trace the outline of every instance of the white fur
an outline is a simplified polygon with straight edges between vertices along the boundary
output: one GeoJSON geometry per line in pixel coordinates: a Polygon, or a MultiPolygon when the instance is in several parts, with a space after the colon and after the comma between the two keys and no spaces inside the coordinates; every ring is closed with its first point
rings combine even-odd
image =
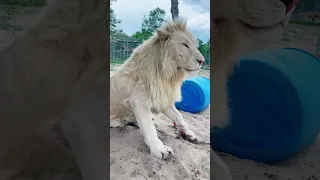
{"type": "Polygon", "coordinates": [[[173,155],[173,149],[167,146],[158,138],[156,130],[152,120],[152,111],[159,113],[163,113],[175,122],[180,132],[186,135],[187,138],[192,141],[196,139],[195,135],[188,127],[182,116],[174,106],[174,102],[181,99],[180,88],[185,76],[195,74],[201,66],[196,59],[204,61],[204,57],[200,53],[197,48],[198,45],[196,40],[186,28],[186,23],[180,20],[176,20],[167,23],[157,30],[156,34],[135,49],[133,53],[119,71],[114,74],[110,80],[110,99],[110,111],[111,125],[114,127],[122,126],[129,122],[133,122],[137,121],[146,144],[149,146],[151,154],[156,157],[166,159],[168,156],[173,155]],[[191,73],[185,69],[195,70],[191,73]]]}

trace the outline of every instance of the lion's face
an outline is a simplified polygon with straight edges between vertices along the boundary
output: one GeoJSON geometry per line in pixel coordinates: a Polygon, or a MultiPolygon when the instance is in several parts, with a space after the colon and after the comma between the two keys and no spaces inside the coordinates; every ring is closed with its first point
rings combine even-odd
{"type": "Polygon", "coordinates": [[[198,45],[197,41],[190,32],[183,32],[177,31],[172,34],[172,39],[169,41],[167,46],[170,51],[169,50],[170,55],[175,62],[173,63],[177,65],[177,69],[185,71],[188,76],[192,76],[196,75],[201,66],[205,60],[203,56],[198,49],[198,45]]]}
{"type": "Polygon", "coordinates": [[[295,6],[299,0],[235,0],[214,0],[213,13],[213,19],[224,19],[232,23],[237,32],[243,34],[245,39],[250,41],[253,48],[261,44],[263,45],[279,39],[282,34],[284,29],[289,22],[290,19],[295,6]]]}

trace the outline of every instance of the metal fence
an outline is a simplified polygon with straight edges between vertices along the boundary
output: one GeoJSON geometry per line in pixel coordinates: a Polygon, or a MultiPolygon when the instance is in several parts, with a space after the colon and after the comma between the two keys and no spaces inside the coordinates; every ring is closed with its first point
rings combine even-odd
{"type": "Polygon", "coordinates": [[[125,61],[132,53],[134,48],[135,48],[141,44],[137,41],[118,40],[113,40],[111,41],[110,42],[110,58],[112,62],[118,62],[120,63],[125,61]]]}
{"type": "MultiPolygon", "coordinates": [[[[111,40],[110,43],[110,58],[111,62],[118,63],[123,63],[126,59],[130,58],[129,57],[132,53],[134,48],[138,47],[141,44],[137,41],[118,40],[111,40]]],[[[204,66],[207,66],[207,68],[210,64],[210,52],[204,54],[203,55],[205,58],[204,66]]]]}

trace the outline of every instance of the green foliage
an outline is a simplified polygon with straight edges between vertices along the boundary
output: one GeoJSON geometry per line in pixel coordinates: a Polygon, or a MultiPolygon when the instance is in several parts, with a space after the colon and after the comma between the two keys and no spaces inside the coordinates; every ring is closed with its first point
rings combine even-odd
{"type": "Polygon", "coordinates": [[[131,36],[141,43],[145,40],[152,36],[152,32],[148,31],[145,29],[141,29],[141,31],[138,31],[131,36]]]}
{"type": "MultiPolygon", "coordinates": [[[[121,20],[117,19],[116,15],[115,15],[114,11],[110,6],[110,34],[111,38],[116,38],[129,37],[124,33],[123,32],[123,31],[117,28],[118,24],[122,23],[121,22],[121,20]]],[[[116,2],[116,0],[111,0],[111,2],[116,2]]]]}
{"type": "Polygon", "coordinates": [[[119,39],[131,39],[131,37],[124,33],[123,30],[119,29],[117,29],[114,34],[114,38],[115,37],[119,39]]]}
{"type": "MultiPolygon", "coordinates": [[[[209,65],[210,63],[210,39],[205,43],[203,43],[203,41],[199,39],[197,39],[198,41],[198,49],[204,57],[206,61],[205,61],[204,65],[209,65]]],[[[204,68],[203,66],[202,70],[204,68]]]]}
{"type": "Polygon", "coordinates": [[[206,55],[210,53],[210,39],[207,43],[203,43],[203,41],[199,39],[198,40],[199,47],[198,48],[200,52],[204,55],[206,55]]]}
{"type": "Polygon", "coordinates": [[[158,7],[153,10],[150,11],[148,16],[147,18],[145,14],[144,16],[142,25],[142,29],[146,29],[147,31],[152,33],[153,32],[160,27],[164,20],[164,18],[166,14],[165,10],[161,9],[158,7]]]}
{"type": "Polygon", "coordinates": [[[45,6],[47,2],[45,1],[47,0],[0,0],[0,4],[10,5],[15,6],[15,5],[17,6],[34,7],[40,7],[45,6]]]}
{"type": "Polygon", "coordinates": [[[132,36],[140,42],[149,38],[156,30],[156,29],[160,27],[164,20],[164,18],[166,14],[165,10],[162,9],[158,7],[149,12],[148,16],[144,15],[143,18],[142,27],[141,25],[141,30],[136,32],[132,36]]]}
{"type": "Polygon", "coordinates": [[[116,15],[115,14],[113,9],[111,7],[110,10],[110,36],[114,37],[118,32],[117,27],[118,24],[121,23],[121,20],[117,19],[116,15]]]}

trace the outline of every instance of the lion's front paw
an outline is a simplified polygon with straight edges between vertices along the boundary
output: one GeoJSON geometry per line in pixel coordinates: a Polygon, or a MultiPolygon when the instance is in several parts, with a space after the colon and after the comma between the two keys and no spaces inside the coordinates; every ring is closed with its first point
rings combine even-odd
{"type": "Polygon", "coordinates": [[[159,146],[155,148],[150,148],[151,154],[152,155],[157,158],[159,159],[163,159],[165,160],[174,155],[173,149],[171,147],[164,145],[160,145],[162,146],[159,146]]]}
{"type": "Polygon", "coordinates": [[[180,129],[179,132],[179,136],[180,136],[187,140],[191,142],[197,142],[197,138],[193,132],[191,130],[187,129],[180,129]]]}

